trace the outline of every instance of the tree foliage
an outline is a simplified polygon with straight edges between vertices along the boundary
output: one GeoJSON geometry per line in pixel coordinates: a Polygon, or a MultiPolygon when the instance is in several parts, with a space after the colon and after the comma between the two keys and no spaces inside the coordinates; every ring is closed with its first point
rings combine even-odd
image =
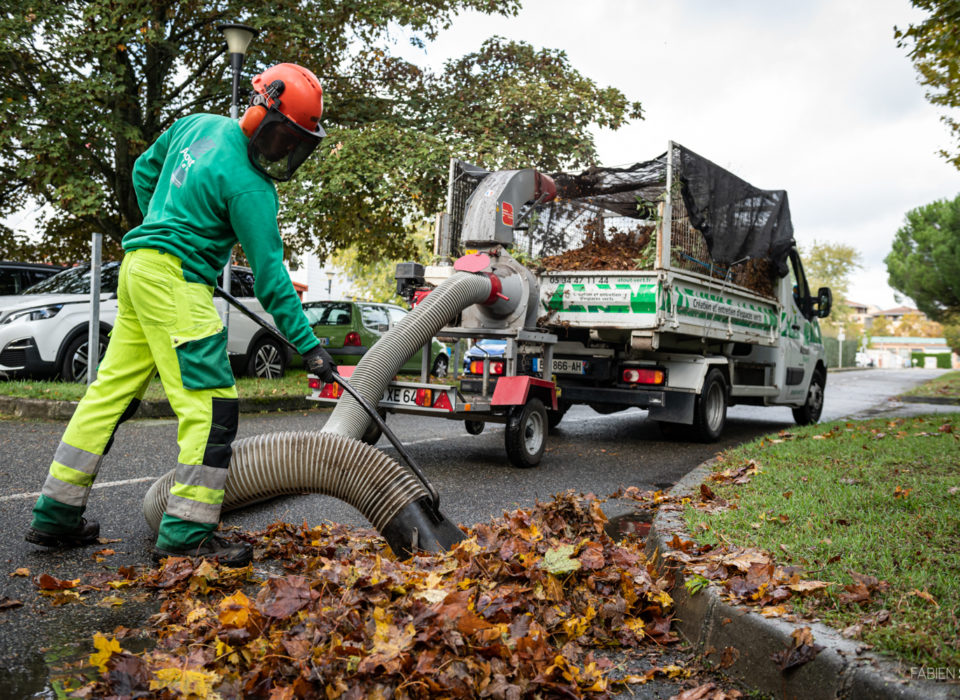
{"type": "Polygon", "coordinates": [[[862,257],[859,251],[851,245],[840,243],[826,243],[815,241],[809,246],[801,247],[801,256],[811,292],[815,293],[822,285],[831,288],[834,300],[833,308],[829,319],[824,325],[824,332],[833,337],[841,327],[847,338],[856,338],[862,336],[863,328],[854,317],[852,308],[848,306],[848,292],[852,274],[862,267],[862,257]]]}
{"type": "Polygon", "coordinates": [[[960,316],[960,196],[952,200],[940,200],[914,209],[907,213],[904,224],[897,232],[890,252],[885,259],[891,286],[913,300],[919,309],[936,322],[960,316]]]}
{"type": "MultiPolygon", "coordinates": [[[[906,29],[895,28],[895,36],[899,47],[908,48],[908,54],[919,74],[920,83],[927,88],[926,97],[932,104],[949,109],[960,108],[960,0],[912,0],[913,6],[930,13],[921,23],[908,25],[906,29]]],[[[944,150],[940,153],[956,167],[960,169],[960,121],[948,114],[942,117],[957,141],[952,152],[944,150]]]]}
{"type": "Polygon", "coordinates": [[[250,78],[267,66],[285,60],[311,67],[325,86],[324,127],[330,135],[295,180],[280,188],[291,251],[317,250],[323,256],[353,243],[363,259],[411,253],[410,235],[421,218],[436,211],[443,195],[450,154],[491,165],[510,163],[544,167],[590,164],[596,157],[590,126],[619,127],[629,118],[640,117],[640,108],[616,89],[599,87],[571,67],[564,53],[495,38],[434,75],[390,53],[400,36],[424,46],[462,10],[515,15],[520,0],[280,0],[267,4],[201,0],[138,2],[132,0],[34,1],[29,8],[0,12],[0,105],[4,127],[0,135],[0,217],[31,207],[42,211],[40,255],[84,255],[90,231],[99,230],[115,241],[141,220],[130,178],[134,161],[176,118],[200,111],[228,113],[231,85],[224,41],[216,27],[222,22],[241,21],[261,31],[249,49],[241,83],[244,101],[250,78]]]}
{"type": "Polygon", "coordinates": [[[362,262],[356,245],[341,249],[335,252],[331,259],[332,265],[346,277],[349,283],[350,295],[361,300],[399,304],[403,302],[397,294],[395,274],[397,264],[401,262],[414,261],[426,265],[431,263],[433,247],[433,231],[425,223],[412,235],[412,241],[415,247],[415,255],[395,258],[382,258],[368,262],[362,262]]]}

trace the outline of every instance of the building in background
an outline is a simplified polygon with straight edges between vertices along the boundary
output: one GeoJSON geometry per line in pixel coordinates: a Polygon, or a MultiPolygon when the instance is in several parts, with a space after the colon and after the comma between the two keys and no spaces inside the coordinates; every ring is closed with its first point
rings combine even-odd
{"type": "Polygon", "coordinates": [[[327,264],[322,266],[317,256],[313,253],[307,253],[302,258],[302,264],[298,270],[290,272],[291,279],[296,283],[304,284],[306,289],[301,296],[301,301],[341,300],[349,297],[349,284],[345,276],[338,270],[327,264]]]}

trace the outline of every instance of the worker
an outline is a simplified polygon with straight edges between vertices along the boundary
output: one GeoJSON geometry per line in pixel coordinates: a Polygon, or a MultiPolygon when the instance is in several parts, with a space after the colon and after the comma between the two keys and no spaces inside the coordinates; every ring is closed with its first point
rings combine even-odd
{"type": "Polygon", "coordinates": [[[26,541],[46,547],[76,547],[98,541],[99,523],[83,517],[88,495],[119,424],[133,415],[156,372],[177,416],[179,455],[173,483],[153,552],[157,560],[167,556],[206,556],[232,567],[250,562],[253,550],[247,542],[232,542],[216,534],[238,419],[237,391],[227,352],[227,333],[213,304],[213,290],[235,244],[240,243],[255,273],[254,293],[301,354],[308,371],[332,382],[335,365],[312,331],[282,261],[282,244],[277,222],[278,200],[275,181],[287,181],[326,135],[319,123],[323,105],[321,84],[311,71],[287,62],[272,67],[253,79],[254,93],[249,108],[239,121],[211,114],[195,114],[176,121],[134,164],[133,183],[144,221],[124,236],[118,291],[118,316],[96,380],[87,390],[63,434],[34,510],[26,541]]]}

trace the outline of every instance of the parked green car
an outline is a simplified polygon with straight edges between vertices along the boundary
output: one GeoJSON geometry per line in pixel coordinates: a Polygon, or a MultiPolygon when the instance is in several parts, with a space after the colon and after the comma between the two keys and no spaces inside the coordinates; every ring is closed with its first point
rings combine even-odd
{"type": "MultiPolygon", "coordinates": [[[[386,332],[400,321],[409,311],[401,307],[384,303],[352,301],[318,301],[304,303],[303,308],[316,336],[338,365],[356,365],[369,348],[386,332]]],[[[440,378],[445,377],[449,369],[450,351],[446,345],[433,338],[431,354],[431,375],[440,378]]],[[[417,374],[421,371],[422,353],[421,349],[402,366],[401,373],[417,374]]]]}

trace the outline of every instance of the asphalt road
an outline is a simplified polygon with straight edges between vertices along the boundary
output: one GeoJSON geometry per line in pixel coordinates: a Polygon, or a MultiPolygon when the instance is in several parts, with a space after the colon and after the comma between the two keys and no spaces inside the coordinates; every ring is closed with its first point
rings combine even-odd
{"type": "MultiPolygon", "coordinates": [[[[66,552],[45,551],[23,542],[22,534],[65,424],[51,421],[0,420],[0,527],[7,536],[0,542],[0,595],[24,601],[27,605],[0,613],[0,688],[5,688],[4,697],[28,697],[46,687],[47,665],[89,639],[96,630],[108,631],[121,624],[136,628],[152,610],[150,603],[111,609],[78,605],[53,608],[45,601],[39,602],[28,578],[8,576],[18,567],[27,567],[33,575],[45,572],[66,580],[109,566],[148,564],[152,536],[141,514],[141,501],[152,480],[176,465],[176,422],[171,419],[132,420],[121,428],[91,496],[87,514],[101,522],[101,536],[121,540],[109,545],[118,553],[102,563],[93,562],[94,547],[66,552]]],[[[605,496],[624,486],[666,489],[689,470],[722,449],[793,425],[791,410],[784,408],[732,407],[722,441],[711,446],[664,439],[655,424],[637,409],[604,416],[580,406],[572,408],[549,438],[547,454],[538,469],[514,469],[505,458],[503,426],[490,424],[480,436],[469,436],[460,422],[391,415],[388,422],[441,494],[441,510],[454,522],[470,525],[568,489],[605,496]]],[[[951,409],[887,401],[892,396],[942,371],[918,370],[870,370],[830,374],[827,387],[823,420],[951,409]]],[[[363,518],[348,505],[327,497],[309,495],[284,498],[226,515],[224,523],[255,531],[276,520],[314,523],[327,520],[365,526],[363,518]]],[[[238,437],[281,431],[318,429],[329,416],[329,411],[313,410],[304,412],[242,415],[238,437]]],[[[630,508],[611,501],[607,513],[612,517],[630,508]]],[[[396,453],[384,438],[380,448],[396,453]]]]}

